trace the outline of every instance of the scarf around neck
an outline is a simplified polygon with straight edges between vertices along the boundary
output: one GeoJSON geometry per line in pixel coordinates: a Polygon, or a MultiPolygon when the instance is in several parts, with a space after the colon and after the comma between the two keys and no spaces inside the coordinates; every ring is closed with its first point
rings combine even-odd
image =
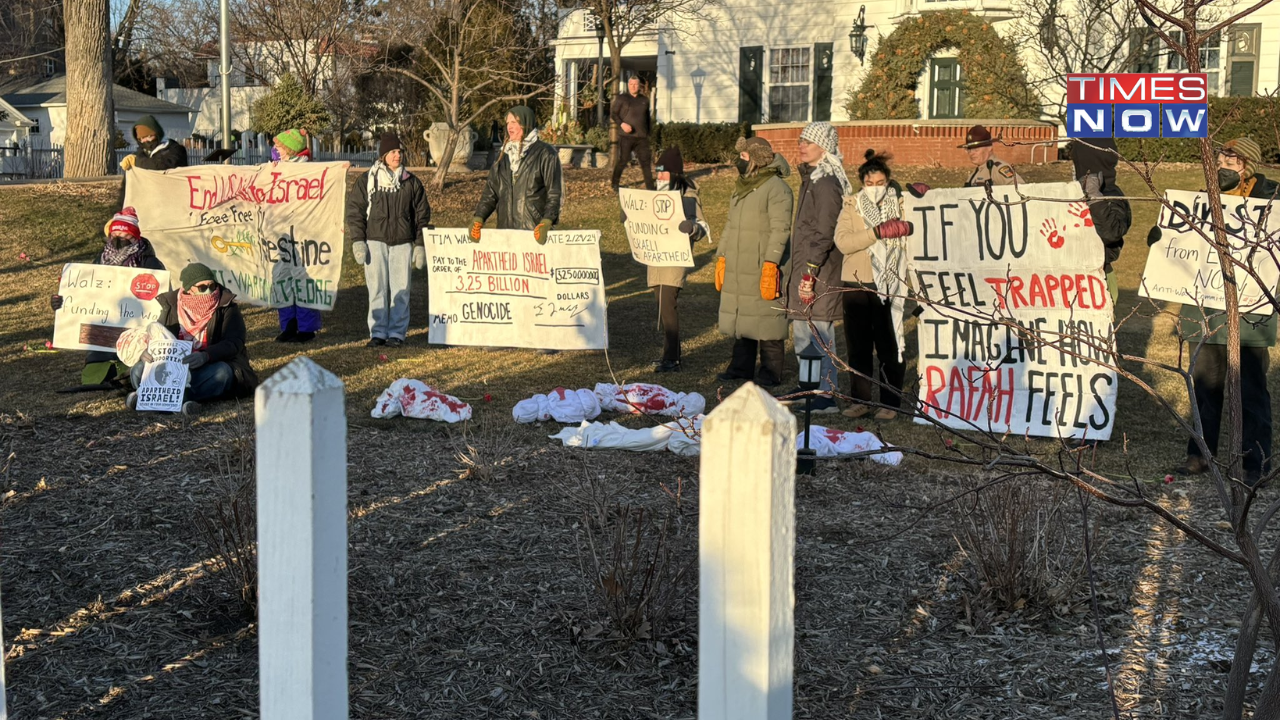
{"type": "Polygon", "coordinates": [[[535,143],[539,140],[537,129],[536,128],[527,132],[519,143],[514,143],[509,141],[504,145],[503,150],[508,158],[513,176],[518,173],[524,157],[535,143]]]}
{"type": "Polygon", "coordinates": [[[854,191],[842,163],[843,158],[840,154],[827,151],[810,174],[810,180],[816,181],[823,177],[831,176],[836,178],[840,183],[843,197],[852,195],[854,191]]]}
{"type": "Polygon", "coordinates": [[[177,294],[177,305],[180,328],[180,339],[193,341],[192,352],[202,350],[208,345],[208,325],[220,303],[222,288],[206,295],[191,294],[181,289],[177,294]]]}
{"type": "Polygon", "coordinates": [[[104,265],[135,268],[140,266],[146,241],[141,239],[122,248],[112,247],[109,241],[105,244],[100,257],[100,264],[104,265]]]}
{"type": "Polygon", "coordinates": [[[859,211],[865,222],[867,228],[872,228],[890,219],[896,219],[900,217],[900,206],[898,193],[894,188],[888,187],[883,198],[877,203],[872,200],[864,190],[858,192],[857,196],[859,211]]]}
{"type": "Polygon", "coordinates": [[[759,169],[752,175],[739,177],[736,184],[732,197],[735,199],[745,196],[762,185],[769,179],[777,175],[779,170],[774,166],[770,165],[759,169]]]}
{"type": "Polygon", "coordinates": [[[383,161],[378,160],[367,174],[366,183],[367,197],[366,218],[370,216],[374,195],[378,192],[387,192],[394,193],[400,190],[401,183],[409,177],[407,169],[401,166],[399,173],[393,172],[383,161]]]}

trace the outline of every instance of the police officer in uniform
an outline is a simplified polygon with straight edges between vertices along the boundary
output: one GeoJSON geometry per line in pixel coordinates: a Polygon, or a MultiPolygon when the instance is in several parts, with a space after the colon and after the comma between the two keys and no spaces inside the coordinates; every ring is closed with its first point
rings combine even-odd
{"type": "Polygon", "coordinates": [[[993,155],[993,140],[989,131],[983,125],[975,125],[967,131],[965,143],[957,147],[965,150],[971,163],[976,167],[966,183],[968,187],[982,187],[989,181],[994,186],[1012,185],[1025,182],[1016,172],[1013,167],[993,155]]]}

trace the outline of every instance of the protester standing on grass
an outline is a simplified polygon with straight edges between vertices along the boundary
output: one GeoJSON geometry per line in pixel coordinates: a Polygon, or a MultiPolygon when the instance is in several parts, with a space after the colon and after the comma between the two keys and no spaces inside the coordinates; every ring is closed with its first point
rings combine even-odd
{"type": "MultiPolygon", "coordinates": [[[[322,316],[319,310],[299,306],[296,302],[278,309],[279,320],[281,331],[275,338],[275,342],[294,343],[305,343],[313,340],[322,326],[322,316]]],[[[274,137],[273,148],[280,162],[309,162],[310,158],[306,133],[296,128],[287,130],[274,137]]]]}
{"type": "MultiPolygon", "coordinates": [[[[1242,464],[1247,484],[1254,485],[1269,471],[1272,445],[1272,409],[1267,380],[1270,348],[1276,345],[1278,316],[1273,312],[1267,315],[1242,313],[1239,323],[1240,353],[1240,388],[1242,419],[1242,464]]],[[[1181,310],[1181,336],[1188,346],[1196,405],[1202,425],[1204,441],[1211,453],[1217,455],[1221,428],[1227,370],[1226,312],[1184,304],[1181,310]]],[[[1257,172],[1261,159],[1261,149],[1257,142],[1246,136],[1227,142],[1218,153],[1219,190],[1226,196],[1273,199],[1280,195],[1280,185],[1257,172]]],[[[1206,473],[1210,466],[1193,436],[1188,442],[1186,459],[1173,471],[1181,476],[1206,473]]],[[[1148,246],[1156,244],[1163,234],[1157,224],[1148,234],[1148,246]]],[[[1237,270],[1238,279],[1243,271],[1237,270]]]]}
{"type": "Polygon", "coordinates": [[[377,161],[364,177],[356,181],[348,201],[347,230],[354,260],[364,266],[369,300],[368,323],[370,338],[366,346],[401,346],[407,336],[410,318],[410,295],[411,265],[420,270],[425,268],[426,258],[423,230],[430,225],[431,211],[422,182],[403,166],[403,146],[395,133],[387,132],[380,137],[377,161]]]}
{"type": "Polygon", "coordinates": [[[135,167],[148,170],[160,171],[188,166],[188,156],[186,148],[180,143],[165,138],[163,128],[153,115],[143,115],[133,126],[132,133],[137,145],[137,150],[133,153],[125,156],[120,163],[121,170],[126,173],[125,180],[122,184],[117,206],[123,206],[125,198],[125,183],[127,183],[127,171],[135,167]]]}
{"type": "Polygon", "coordinates": [[[622,173],[629,162],[634,151],[642,172],[646,189],[653,190],[655,186],[650,167],[651,163],[651,151],[649,142],[650,122],[649,98],[640,92],[640,79],[633,75],[627,82],[627,92],[618,94],[613,100],[610,111],[611,119],[619,128],[617,161],[612,171],[611,186],[616,195],[622,173]]]}
{"type": "MultiPolygon", "coordinates": [[[[681,360],[680,327],[677,302],[681,290],[684,286],[688,268],[680,267],[647,267],[647,286],[653,288],[658,304],[658,320],[664,337],[662,358],[654,364],[654,373],[680,372],[681,360]]],[[[684,219],[679,226],[679,231],[688,235],[691,245],[701,238],[709,236],[709,228],[705,220],[696,185],[684,175],[682,155],[676,146],[662,151],[656,169],[658,191],[678,191],[683,197],[684,219]]]]}
{"type": "MultiPolygon", "coordinates": [[[[133,207],[126,207],[107,224],[107,234],[103,248],[93,263],[98,265],[157,270],[162,272],[166,268],[158,259],[149,241],[142,237],[136,212],[133,207]]],[[[130,369],[122,363],[114,352],[88,351],[81,377],[81,386],[96,386],[106,389],[123,382],[130,369]]],[[[50,299],[51,308],[56,312],[63,306],[63,296],[55,294],[50,299]]]]}
{"type": "Polygon", "coordinates": [[[794,196],[785,178],[790,175],[790,168],[783,156],[776,154],[765,139],[754,137],[738,140],[735,147],[740,154],[736,164],[740,176],[731,195],[728,222],[719,245],[715,275],[716,288],[720,292],[719,331],[735,339],[729,367],[717,377],[723,381],[755,379],[761,386],[776,387],[782,380],[787,319],[781,296],[784,288],[783,277],[790,253],[789,245],[794,196]],[[755,369],[758,355],[760,363],[759,372],[755,369]]]}
{"type": "MultiPolygon", "coordinates": [[[[852,193],[852,186],[843,167],[836,129],[828,122],[813,122],[804,128],[797,142],[799,164],[797,169],[801,182],[791,240],[791,269],[787,284],[786,305],[791,323],[795,352],[799,355],[811,348],[822,354],[819,391],[824,394],[812,399],[811,412],[821,414],[838,412],[837,404],[830,394],[838,375],[832,358],[836,351],[834,325],[841,315],[840,284],[842,253],[835,247],[834,236],[844,197],[852,193]]],[[[798,387],[789,394],[800,394],[804,390],[798,387]]]]}
{"type": "MultiPolygon", "coordinates": [[[[181,289],[162,293],[156,298],[161,308],[159,323],[164,326],[178,339],[192,341],[192,351],[183,361],[190,367],[190,384],[185,393],[182,412],[185,416],[199,414],[200,403],[250,395],[259,381],[250,364],[246,346],[246,327],[234,294],[217,283],[213,272],[205,264],[191,263],[180,274],[181,289]]],[[[141,359],[131,368],[131,379],[134,389],[141,384],[145,363],[151,359],[149,350],[144,350],[141,359]]],[[[137,409],[137,392],[131,392],[126,399],[128,409],[137,409]]]]}
{"type": "Polygon", "coordinates": [[[1132,223],[1131,209],[1128,201],[1123,198],[1125,192],[1116,186],[1116,168],[1119,158],[1114,138],[1097,138],[1084,140],[1077,139],[1070,145],[1075,178],[1081,185],[1089,204],[1092,223],[1102,242],[1104,251],[1104,272],[1113,307],[1118,299],[1118,285],[1113,268],[1113,263],[1118,260],[1124,245],[1124,237],[1132,223]]]}
{"type": "MultiPolygon", "coordinates": [[[[903,359],[902,308],[906,291],[906,238],[912,231],[911,224],[901,219],[903,209],[902,200],[892,180],[887,156],[867,149],[864,162],[858,169],[860,192],[844,198],[843,207],[835,232],[835,243],[843,254],[842,279],[845,289],[842,295],[844,329],[851,373],[850,394],[855,402],[842,412],[846,417],[860,418],[870,413],[874,396],[875,360],[879,360],[880,409],[875,411],[874,418],[880,421],[892,420],[900,407],[905,370],[903,359]]],[[[914,194],[921,197],[929,188],[920,184],[912,188],[914,194]]]]}

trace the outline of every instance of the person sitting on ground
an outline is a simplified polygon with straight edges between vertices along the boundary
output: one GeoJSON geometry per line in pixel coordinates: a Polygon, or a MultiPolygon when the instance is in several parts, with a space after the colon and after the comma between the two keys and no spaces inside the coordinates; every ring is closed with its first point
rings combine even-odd
{"type": "MultiPolygon", "coordinates": [[[[106,236],[103,249],[92,264],[101,265],[164,271],[165,267],[158,259],[149,241],[141,235],[137,214],[134,208],[126,207],[105,226],[106,236]]],[[[122,386],[130,368],[121,363],[115,352],[88,351],[81,377],[82,389],[107,389],[122,386]]],[[[50,299],[51,308],[56,312],[63,306],[63,296],[55,294],[50,299]]]]}
{"type": "MultiPolygon", "coordinates": [[[[161,294],[156,298],[161,307],[159,322],[178,339],[192,341],[192,352],[183,360],[191,369],[190,384],[184,397],[183,415],[195,415],[200,411],[200,403],[250,395],[258,384],[258,379],[250,364],[246,346],[247,333],[243,317],[234,294],[219,284],[210,268],[201,263],[191,263],[180,274],[181,289],[161,294]]],[[[131,368],[132,387],[137,388],[141,382],[145,364],[150,358],[150,353],[144,350],[141,360],[131,368]]],[[[137,392],[131,392],[125,401],[128,409],[137,409],[137,392]]]]}

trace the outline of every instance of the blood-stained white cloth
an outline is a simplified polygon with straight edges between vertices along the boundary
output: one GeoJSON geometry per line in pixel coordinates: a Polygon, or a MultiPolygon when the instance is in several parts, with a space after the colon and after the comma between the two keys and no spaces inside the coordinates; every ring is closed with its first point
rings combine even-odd
{"type": "MultiPolygon", "coordinates": [[[[811,440],[809,444],[810,449],[815,450],[818,457],[833,457],[858,453],[863,453],[892,447],[870,432],[850,432],[816,425],[811,427],[811,440]]],[[[903,454],[899,451],[888,450],[884,452],[867,456],[872,460],[883,465],[897,466],[902,462],[903,454]]],[[[802,431],[796,438],[796,449],[804,448],[805,435],[802,431]]]]}
{"type": "Polygon", "coordinates": [[[123,364],[132,367],[141,361],[141,356],[152,340],[176,340],[175,336],[164,326],[156,321],[144,327],[127,329],[118,337],[116,345],[117,355],[123,364]]]}
{"type": "Polygon", "coordinates": [[[558,387],[548,393],[535,395],[519,402],[514,406],[512,412],[514,420],[518,423],[529,423],[553,420],[557,422],[575,424],[598,417],[601,412],[600,402],[593,391],[585,389],[569,390],[562,387],[558,387]]]}
{"type": "Polygon", "coordinates": [[[658,385],[643,383],[637,383],[620,386],[606,383],[600,383],[595,386],[595,393],[603,411],[633,414],[656,415],[672,417],[690,417],[703,413],[706,405],[705,399],[699,393],[679,393],[658,385]]]}
{"type": "Polygon", "coordinates": [[[418,380],[402,378],[396,381],[380,395],[371,413],[372,418],[388,418],[400,415],[411,418],[441,421],[451,423],[468,420],[472,417],[472,409],[470,405],[454,397],[440,392],[418,380]]]}
{"type": "Polygon", "coordinates": [[[703,416],[699,415],[690,418],[683,418],[658,426],[640,429],[629,429],[615,422],[582,422],[578,428],[568,427],[549,437],[562,441],[563,446],[597,450],[616,449],[635,451],[646,451],[667,450],[683,456],[699,455],[700,449],[700,435],[703,416]]]}

